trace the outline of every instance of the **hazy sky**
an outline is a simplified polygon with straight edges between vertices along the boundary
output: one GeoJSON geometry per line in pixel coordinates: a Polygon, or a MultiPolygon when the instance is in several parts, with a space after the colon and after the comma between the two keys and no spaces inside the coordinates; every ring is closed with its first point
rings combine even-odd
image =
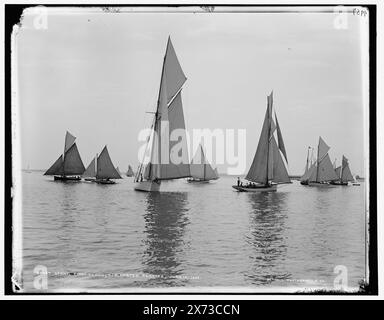
{"type": "MultiPolygon", "coordinates": [[[[33,16],[27,15],[16,38],[19,93],[19,106],[22,153],[22,166],[37,169],[47,169],[63,151],[66,129],[77,137],[77,144],[85,166],[107,144],[113,163],[125,171],[128,164],[138,165],[137,152],[142,143],[137,137],[140,130],[150,125],[153,116],[144,112],[154,110],[158,92],[162,63],[168,35],[170,35],[181,65],[188,79],[183,90],[183,104],[187,128],[220,128],[247,129],[247,171],[251,163],[257,146],[266,108],[266,96],[274,89],[274,104],[285,142],[291,174],[302,174],[308,145],[316,147],[320,134],[330,147],[330,158],[340,161],[343,153],[349,160],[353,174],[362,174],[364,169],[361,43],[360,17],[348,15],[348,28],[340,30],[334,28],[335,15],[330,13],[270,14],[265,13],[209,14],[177,13],[94,13],[81,9],[74,13],[66,13],[64,8],[63,13],[49,14],[45,31],[33,28],[33,16]]],[[[219,166],[219,171],[224,171],[225,166],[219,166]]]]}

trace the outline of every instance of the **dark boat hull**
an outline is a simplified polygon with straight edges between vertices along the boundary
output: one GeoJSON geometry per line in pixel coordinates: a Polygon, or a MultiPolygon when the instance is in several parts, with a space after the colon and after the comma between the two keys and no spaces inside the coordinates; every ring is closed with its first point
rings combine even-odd
{"type": "Polygon", "coordinates": [[[81,177],[79,176],[54,176],[54,181],[77,181],[81,180],[81,177]]]}
{"type": "Polygon", "coordinates": [[[192,179],[194,178],[190,179],[187,179],[187,182],[190,183],[208,183],[211,181],[209,180],[208,180],[192,179]]]}
{"type": "Polygon", "coordinates": [[[348,184],[348,182],[335,181],[331,181],[330,184],[333,185],[347,186],[348,184]]]}
{"type": "Polygon", "coordinates": [[[235,189],[240,192],[273,192],[277,191],[277,185],[275,184],[268,186],[256,186],[252,187],[244,186],[239,186],[237,185],[231,186],[235,189]]]}
{"type": "Polygon", "coordinates": [[[93,181],[99,184],[115,184],[115,181],[109,180],[100,179],[97,179],[93,181]]]}

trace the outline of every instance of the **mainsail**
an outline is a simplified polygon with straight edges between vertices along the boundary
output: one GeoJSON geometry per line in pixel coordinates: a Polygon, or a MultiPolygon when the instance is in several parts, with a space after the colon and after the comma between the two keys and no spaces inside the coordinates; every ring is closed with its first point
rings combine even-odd
{"type": "Polygon", "coordinates": [[[329,156],[328,152],[330,148],[324,141],[320,136],[319,138],[318,151],[317,162],[316,175],[314,180],[312,176],[310,180],[312,182],[324,182],[336,180],[338,179],[329,156]]]}
{"type": "Polygon", "coordinates": [[[107,146],[105,146],[102,151],[97,160],[97,167],[96,178],[99,179],[120,179],[122,178],[118,172],[117,171],[112,162],[108,152],[107,146]]]}
{"type": "Polygon", "coordinates": [[[348,160],[345,156],[343,156],[342,160],[342,164],[341,181],[343,182],[354,181],[354,179],[352,175],[351,171],[349,167],[348,160]]]}
{"type": "Polygon", "coordinates": [[[273,91],[267,98],[267,108],[261,133],[255,156],[246,178],[247,180],[263,184],[267,184],[271,181],[277,183],[289,183],[290,179],[280,152],[281,150],[286,158],[286,154],[285,149],[280,130],[278,126],[276,126],[272,118],[273,98],[273,91]],[[277,144],[274,136],[274,132],[277,127],[278,134],[279,146],[277,144]]]}
{"type": "Polygon", "coordinates": [[[191,176],[196,179],[207,180],[213,180],[218,179],[218,175],[216,171],[211,166],[205,156],[204,151],[202,145],[200,145],[200,146],[192,160],[191,167],[191,176]]]}
{"type": "Polygon", "coordinates": [[[96,158],[93,158],[93,159],[83,174],[84,177],[96,177],[96,158]]]}
{"type": "Polygon", "coordinates": [[[68,150],[65,154],[64,156],[63,169],[64,175],[81,175],[85,170],[85,168],[78,151],[76,143],[74,143],[68,150]]]}
{"type": "MultiPolygon", "coordinates": [[[[184,118],[181,95],[181,89],[186,80],[185,76],[176,55],[170,38],[168,38],[166,53],[164,59],[157,106],[153,128],[153,136],[151,140],[151,155],[150,162],[144,170],[144,178],[148,180],[166,180],[190,177],[190,170],[184,118]]],[[[140,176],[143,170],[142,164],[136,177],[140,176]]]]}
{"type": "Polygon", "coordinates": [[[43,175],[60,175],[64,176],[71,175],[81,175],[86,170],[80,156],[77,146],[74,142],[76,138],[67,131],[66,133],[64,151],[64,155],[61,155],[55,162],[43,175]]]}

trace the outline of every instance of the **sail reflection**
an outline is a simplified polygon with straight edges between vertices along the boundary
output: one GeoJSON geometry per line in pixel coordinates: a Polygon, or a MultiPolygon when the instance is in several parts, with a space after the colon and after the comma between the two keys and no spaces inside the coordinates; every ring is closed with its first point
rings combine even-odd
{"type": "Polygon", "coordinates": [[[145,227],[144,231],[146,236],[145,244],[146,248],[143,255],[144,273],[155,277],[150,279],[146,285],[179,285],[183,282],[179,279],[183,271],[180,267],[184,249],[186,245],[183,238],[185,232],[185,228],[189,223],[186,213],[188,211],[187,206],[188,202],[187,193],[177,193],[171,192],[169,193],[149,193],[147,197],[147,205],[146,212],[144,216],[145,222],[145,227]]]}
{"type": "Polygon", "coordinates": [[[285,220],[287,218],[286,205],[285,205],[287,194],[283,192],[276,192],[274,193],[264,192],[258,193],[247,193],[246,196],[251,206],[250,219],[250,230],[246,240],[251,250],[249,258],[251,259],[251,270],[245,273],[245,277],[253,284],[267,284],[274,281],[287,279],[291,276],[282,269],[282,262],[285,258],[287,250],[287,244],[284,238],[285,220]]]}

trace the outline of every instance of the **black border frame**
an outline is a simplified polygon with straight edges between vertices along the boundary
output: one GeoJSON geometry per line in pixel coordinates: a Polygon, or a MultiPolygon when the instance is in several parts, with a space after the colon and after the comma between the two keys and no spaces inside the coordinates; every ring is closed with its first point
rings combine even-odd
{"type": "Polygon", "coordinates": [[[376,150],[377,146],[376,127],[376,114],[377,106],[376,102],[377,76],[376,62],[377,56],[376,46],[377,30],[376,24],[377,16],[377,4],[256,4],[136,4],[15,4],[4,4],[4,18],[5,26],[4,30],[5,52],[4,60],[5,66],[5,102],[4,114],[5,118],[5,132],[4,175],[5,179],[4,186],[4,294],[13,296],[46,295],[150,295],[250,295],[256,296],[261,295],[378,295],[378,270],[377,231],[377,167],[376,150]],[[12,134],[11,111],[12,100],[11,89],[11,36],[13,25],[18,24],[23,11],[26,7],[33,7],[39,5],[50,7],[151,7],[155,8],[164,7],[204,7],[208,6],[219,7],[263,7],[267,6],[290,7],[320,7],[341,5],[345,7],[365,7],[369,12],[369,79],[370,83],[369,90],[369,148],[369,219],[368,223],[369,240],[368,257],[369,275],[368,284],[362,287],[360,291],[356,293],[332,292],[318,292],[308,293],[304,292],[284,293],[213,292],[154,292],[90,293],[59,293],[43,292],[21,293],[13,292],[12,285],[12,215],[13,211],[12,182],[12,134]]]}

